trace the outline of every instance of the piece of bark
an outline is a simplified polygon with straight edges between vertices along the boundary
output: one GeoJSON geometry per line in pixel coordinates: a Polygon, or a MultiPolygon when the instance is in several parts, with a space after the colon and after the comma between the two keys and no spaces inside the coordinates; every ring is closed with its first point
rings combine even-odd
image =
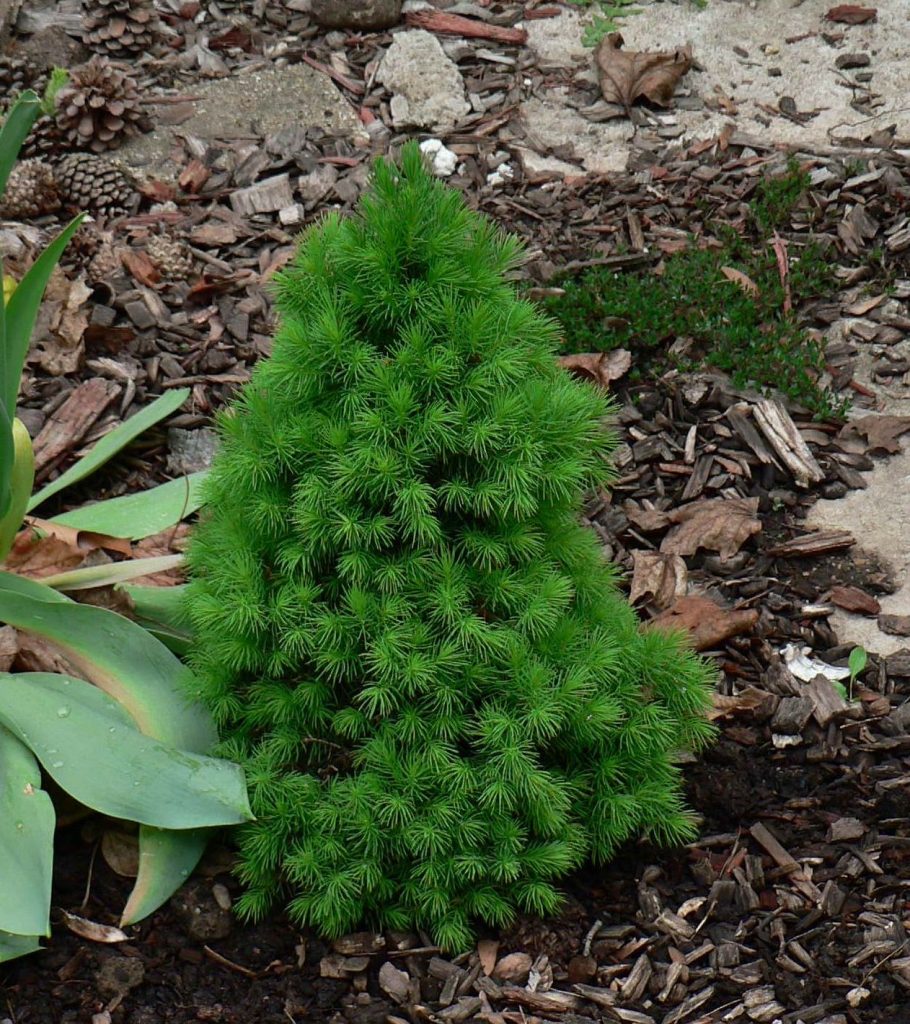
{"type": "Polygon", "coordinates": [[[789,541],[766,549],[766,554],[777,557],[809,557],[828,553],[849,548],[856,543],[855,537],[848,531],[840,530],[823,530],[793,538],[789,541]]]}
{"type": "Polygon", "coordinates": [[[120,393],[120,388],[115,382],[97,378],[91,378],[75,388],[68,398],[47,421],[34,442],[36,475],[66,453],[76,447],[97,419],[120,393]]]}
{"type": "Polygon", "coordinates": [[[910,635],[910,615],[881,614],[878,618],[878,623],[879,627],[882,631],[891,635],[906,637],[910,635]]]}
{"type": "Polygon", "coordinates": [[[527,32],[523,29],[494,25],[459,15],[431,9],[422,9],[408,12],[405,16],[405,24],[432,32],[482,39],[513,45],[524,45],[527,41],[527,32]]]}
{"type": "Polygon", "coordinates": [[[825,479],[825,475],[786,409],[779,401],[765,399],[756,403],[753,412],[756,422],[769,443],[792,474],[798,486],[803,487],[820,482],[825,479]]]}
{"type": "Polygon", "coordinates": [[[532,992],[526,989],[515,986],[504,986],[502,991],[504,1000],[517,1003],[538,1012],[549,1013],[562,1013],[579,1008],[582,1004],[582,1000],[577,995],[553,989],[545,993],[532,992]]]}
{"type": "Polygon", "coordinates": [[[727,638],[751,631],[758,621],[759,613],[754,609],[724,609],[708,598],[694,595],[678,599],[672,606],[648,623],[649,628],[668,630],[688,630],[694,650],[701,651],[713,648],[727,638]]]}
{"type": "Polygon", "coordinates": [[[794,885],[805,895],[816,903],[821,899],[821,893],[811,880],[807,877],[799,864],[770,832],[764,824],[758,822],[750,828],[750,832],[753,837],[765,850],[782,870],[787,873],[794,885]]]}
{"type": "Polygon", "coordinates": [[[234,212],[243,215],[276,212],[293,204],[294,200],[290,184],[290,175],[286,173],[267,178],[247,187],[234,191],[229,198],[234,212]]]}
{"type": "Polygon", "coordinates": [[[834,586],[827,594],[825,598],[846,611],[870,616],[878,615],[881,610],[881,604],[872,596],[856,586],[834,586]]]}
{"type": "Polygon", "coordinates": [[[811,698],[803,696],[796,697],[785,697],[781,699],[771,722],[771,728],[773,732],[789,735],[801,735],[806,724],[812,716],[815,706],[811,698]]]}

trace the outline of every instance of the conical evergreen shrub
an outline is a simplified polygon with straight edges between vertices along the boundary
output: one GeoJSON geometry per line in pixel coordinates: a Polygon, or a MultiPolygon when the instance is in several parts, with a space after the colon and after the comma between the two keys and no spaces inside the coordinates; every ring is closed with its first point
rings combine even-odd
{"type": "Polygon", "coordinates": [[[281,321],[273,351],[220,422],[222,447],[210,474],[207,511],[190,547],[190,610],[196,633],[192,664],[223,733],[222,752],[245,763],[256,821],[241,831],[242,913],[256,917],[286,891],[293,917],[331,937],[363,923],[396,928],[422,926],[447,948],[465,946],[474,920],[502,925],[519,909],[546,915],[558,906],[557,880],[588,858],[603,862],[626,839],[643,833],[669,843],[692,835],[673,756],[707,740],[708,669],[675,638],[640,629],[592,532],[578,523],[583,489],[605,477],[612,440],[604,426],[605,400],[592,385],[572,380],[553,360],[559,330],[532,305],[519,299],[503,275],[520,260],[520,245],[466,207],[460,195],[427,175],[416,146],[406,148],[400,168],[381,162],[354,218],[327,217],[307,234],[278,287],[281,321]]]}

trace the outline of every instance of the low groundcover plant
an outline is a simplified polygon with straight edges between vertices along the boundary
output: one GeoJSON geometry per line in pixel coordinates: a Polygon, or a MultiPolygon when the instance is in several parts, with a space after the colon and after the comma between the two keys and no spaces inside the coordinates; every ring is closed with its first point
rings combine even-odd
{"type": "Polygon", "coordinates": [[[219,752],[245,764],[256,821],[240,829],[241,913],[255,918],[288,890],[293,918],[333,937],[363,921],[386,927],[425,927],[445,948],[465,947],[475,920],[502,925],[520,909],[545,915],[559,906],[558,879],[588,858],[603,862],[630,836],[673,842],[692,835],[693,823],[682,802],[676,754],[707,741],[708,669],[677,637],[641,629],[592,533],[578,522],[584,488],[603,480],[613,440],[603,424],[609,408],[602,394],[556,367],[557,328],[504,280],[520,259],[520,247],[428,174],[413,144],[398,167],[381,162],[354,218],[327,217],[308,232],[278,287],[281,323],[272,352],[220,423],[222,446],[207,484],[207,509],[191,543],[188,607],[195,631],[191,663],[224,738],[219,752]]]}

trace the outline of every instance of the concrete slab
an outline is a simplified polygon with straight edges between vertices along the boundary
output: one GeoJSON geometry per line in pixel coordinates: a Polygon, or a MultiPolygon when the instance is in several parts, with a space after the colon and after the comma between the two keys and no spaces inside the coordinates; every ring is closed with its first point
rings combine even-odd
{"type": "Polygon", "coordinates": [[[132,140],[118,151],[118,156],[134,169],[170,178],[181,170],[171,160],[171,152],[180,134],[192,134],[206,141],[228,140],[251,135],[271,135],[285,127],[294,125],[315,126],[350,139],[365,133],[358,116],[348,101],[324,74],[304,64],[270,67],[209,82],[194,90],[194,95],[202,97],[194,103],[195,110],[190,118],[177,125],[159,125],[153,132],[132,140]]]}
{"type": "MultiPolygon", "coordinates": [[[[701,71],[692,70],[683,80],[678,96],[688,91],[716,107],[719,96],[731,100],[737,111],[672,109],[671,115],[684,130],[683,142],[712,137],[731,120],[738,130],[769,140],[809,147],[835,143],[837,136],[867,135],[876,129],[895,123],[898,138],[910,136],[910,109],[905,100],[910,91],[910,60],[906,59],[910,12],[907,0],[876,0],[877,20],[857,27],[825,21],[825,14],[833,5],[832,0],[710,0],[702,10],[693,4],[643,0],[641,13],[620,20],[626,50],[671,51],[690,42],[701,71]],[[773,114],[782,96],[792,97],[799,112],[819,112],[803,125],[773,114]],[[857,83],[857,70],[840,70],[836,60],[848,54],[867,54],[870,62],[860,72],[872,74],[868,83],[857,83]],[[874,118],[859,113],[849,105],[865,86],[881,97],[874,118]],[[773,108],[771,117],[760,105],[773,108]],[[736,53],[733,46],[745,51],[747,56],[736,53]]],[[[585,16],[568,10],[556,18],[525,22],[530,44],[542,65],[589,70],[592,62],[591,52],[579,44],[585,16]]]]}

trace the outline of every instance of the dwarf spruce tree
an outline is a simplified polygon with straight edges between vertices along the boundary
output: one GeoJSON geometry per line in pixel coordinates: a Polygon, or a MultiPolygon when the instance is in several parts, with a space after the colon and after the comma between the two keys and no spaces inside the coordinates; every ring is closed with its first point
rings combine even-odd
{"type": "Polygon", "coordinates": [[[546,915],[558,906],[557,880],[586,859],[605,860],[626,838],[644,833],[667,843],[692,835],[673,755],[706,741],[707,669],[674,638],[640,629],[592,532],[578,523],[583,489],[604,478],[611,442],[602,394],[556,367],[557,327],[516,294],[503,275],[519,261],[520,247],[427,173],[412,145],[398,168],[381,162],[354,218],[328,217],[308,232],[278,288],[281,321],[272,352],[220,423],[222,446],[210,475],[207,509],[190,548],[193,667],[223,733],[222,752],[245,764],[256,821],[241,831],[242,912],[256,917],[286,891],[294,918],[332,936],[363,923],[398,928],[421,926],[450,949],[470,940],[472,919],[501,925],[519,909],[546,915]]]}

